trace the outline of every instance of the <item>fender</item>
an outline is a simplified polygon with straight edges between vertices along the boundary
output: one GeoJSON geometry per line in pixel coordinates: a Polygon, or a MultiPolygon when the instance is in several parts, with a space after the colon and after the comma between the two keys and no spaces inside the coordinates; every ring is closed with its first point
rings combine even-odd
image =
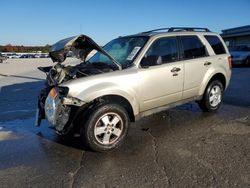
{"type": "Polygon", "coordinates": [[[138,85],[140,81],[140,78],[137,72],[136,66],[132,68],[123,70],[124,71],[117,71],[86,77],[81,78],[67,82],[66,82],[61,85],[69,88],[68,96],[76,98],[86,103],[90,102],[97,98],[107,95],[115,95],[120,96],[126,99],[130,104],[132,108],[135,116],[139,113],[139,106],[140,102],[138,95],[138,85]]]}
{"type": "Polygon", "coordinates": [[[122,88],[117,85],[112,84],[114,83],[104,83],[100,84],[94,85],[82,91],[76,96],[75,97],[87,103],[92,101],[100,97],[107,95],[115,95],[120,96],[126,99],[130,104],[133,110],[134,114],[135,115],[139,114],[139,105],[138,98],[135,91],[134,91],[130,88],[120,89],[122,88]]]}
{"type": "Polygon", "coordinates": [[[231,77],[229,76],[231,75],[227,75],[227,72],[224,67],[220,66],[221,67],[216,67],[216,69],[212,67],[212,68],[208,70],[203,78],[203,80],[201,84],[201,86],[198,93],[199,96],[202,96],[209,82],[212,78],[213,76],[217,74],[221,74],[224,75],[226,82],[225,88],[227,88],[228,84],[229,84],[229,80],[227,78],[231,77]]]}

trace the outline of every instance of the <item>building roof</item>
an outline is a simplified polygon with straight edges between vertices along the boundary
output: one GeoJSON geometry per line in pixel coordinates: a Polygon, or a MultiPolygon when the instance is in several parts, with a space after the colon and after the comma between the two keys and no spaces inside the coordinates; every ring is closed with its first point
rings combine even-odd
{"type": "Polygon", "coordinates": [[[237,27],[233,28],[229,28],[229,29],[222,30],[222,34],[221,35],[223,38],[236,37],[250,35],[250,25],[246,25],[246,26],[237,27]]]}

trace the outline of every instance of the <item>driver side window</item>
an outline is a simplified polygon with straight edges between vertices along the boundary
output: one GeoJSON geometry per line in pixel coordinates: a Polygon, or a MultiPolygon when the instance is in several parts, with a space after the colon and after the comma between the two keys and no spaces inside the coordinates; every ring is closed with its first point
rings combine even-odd
{"type": "Polygon", "coordinates": [[[144,56],[141,62],[141,66],[144,67],[159,65],[167,63],[170,63],[178,60],[178,52],[177,41],[176,37],[168,37],[166,38],[162,38],[155,41],[150,47],[144,56]]]}

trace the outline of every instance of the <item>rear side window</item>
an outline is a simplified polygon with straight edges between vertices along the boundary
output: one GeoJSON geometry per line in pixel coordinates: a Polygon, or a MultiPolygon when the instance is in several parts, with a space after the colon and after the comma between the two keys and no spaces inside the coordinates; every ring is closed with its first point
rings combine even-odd
{"type": "Polygon", "coordinates": [[[213,49],[215,53],[215,54],[219,55],[217,54],[222,54],[226,53],[225,49],[220,39],[216,36],[208,35],[206,35],[204,36],[209,43],[213,49]]]}
{"type": "Polygon", "coordinates": [[[206,52],[205,46],[201,43],[200,39],[196,36],[183,36],[179,37],[181,38],[183,50],[183,58],[186,59],[191,59],[196,58],[203,57],[207,55],[206,52]]]}

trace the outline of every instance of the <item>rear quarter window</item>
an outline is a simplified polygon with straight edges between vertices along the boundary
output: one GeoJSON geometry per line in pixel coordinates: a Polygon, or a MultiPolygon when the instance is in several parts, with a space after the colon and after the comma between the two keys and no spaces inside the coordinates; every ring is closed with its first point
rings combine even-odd
{"type": "Polygon", "coordinates": [[[220,39],[216,36],[208,35],[203,36],[205,37],[208,42],[211,46],[215,53],[215,54],[219,55],[220,54],[225,54],[226,52],[226,51],[220,39]]]}

